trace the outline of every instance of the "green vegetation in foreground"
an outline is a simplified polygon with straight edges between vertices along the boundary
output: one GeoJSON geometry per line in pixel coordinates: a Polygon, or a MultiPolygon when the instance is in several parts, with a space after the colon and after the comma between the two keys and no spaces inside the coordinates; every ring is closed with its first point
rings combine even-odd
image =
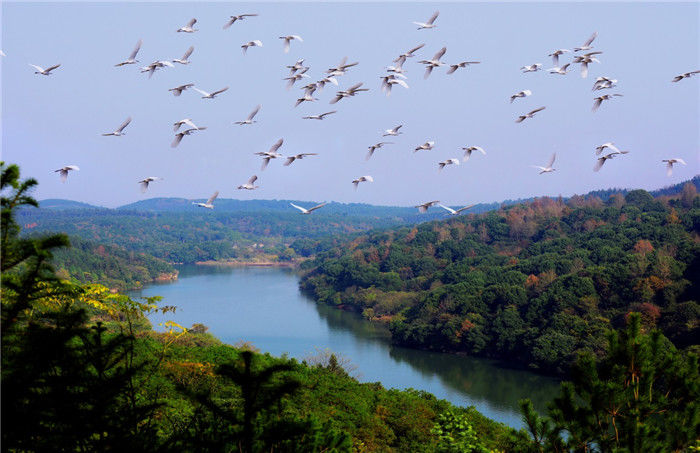
{"type": "Polygon", "coordinates": [[[58,278],[51,264],[53,250],[69,245],[66,235],[21,238],[13,215],[18,206],[38,204],[27,194],[37,181],[19,181],[19,167],[0,164],[2,199],[0,266],[2,273],[2,435],[3,451],[86,451],[325,452],[477,452],[502,451],[525,452],[607,452],[690,451],[699,448],[698,363],[696,355],[679,351],[656,330],[650,335],[642,333],[640,314],[631,314],[625,333],[610,332],[608,353],[600,360],[589,354],[579,357],[573,382],[564,384],[546,419],[535,414],[528,400],[521,403],[532,440],[525,430],[518,432],[483,417],[472,408],[457,408],[424,392],[387,390],[378,383],[361,384],[349,376],[333,354],[312,365],[220,344],[200,324],[188,329],[168,322],[166,334],[153,332],[144,314],[152,310],[167,312],[173,307],[156,308],[157,297],[139,303],[99,285],[77,285],[58,278]]]}
{"type": "Polygon", "coordinates": [[[53,254],[52,262],[57,271],[57,275],[63,279],[69,279],[78,283],[99,283],[118,290],[126,290],[140,288],[146,283],[176,279],[178,271],[170,264],[146,254],[126,250],[118,246],[110,245],[104,245],[74,237],[70,238],[71,247],[58,249],[53,254]]]}
{"type": "Polygon", "coordinates": [[[564,375],[579,352],[588,352],[600,357],[606,349],[605,331],[624,326],[629,313],[641,313],[644,330],[659,328],[678,348],[697,348],[700,335],[700,200],[692,183],[687,183],[678,195],[655,198],[641,189],[610,197],[606,203],[595,197],[575,197],[566,202],[544,198],[481,215],[470,215],[413,226],[373,232],[349,238],[303,265],[307,272],[300,287],[321,302],[361,312],[367,319],[388,322],[394,342],[407,346],[493,357],[548,373],[564,375]]]}

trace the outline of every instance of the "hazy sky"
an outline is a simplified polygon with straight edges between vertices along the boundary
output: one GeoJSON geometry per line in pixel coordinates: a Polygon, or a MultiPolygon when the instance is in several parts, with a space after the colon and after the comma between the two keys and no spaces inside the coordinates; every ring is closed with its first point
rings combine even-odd
{"type": "Polygon", "coordinates": [[[205,198],[217,189],[224,198],[292,199],[408,205],[435,199],[456,205],[542,195],[567,195],[612,187],[657,188],[692,177],[699,172],[700,75],[671,84],[674,75],[700,69],[699,4],[571,3],[205,3],[2,3],[2,112],[2,159],[21,165],[23,175],[39,179],[38,198],[67,198],[111,207],[150,197],[205,198]],[[346,56],[360,64],[338,79],[342,89],[361,81],[371,90],[329,106],[337,87],[327,85],[316,101],[293,108],[301,89],[285,90],[286,66],[303,57],[313,81],[346,56]],[[581,45],[595,30],[600,34],[592,46],[604,52],[583,80],[577,64],[567,76],[520,72],[519,67],[538,62],[551,69],[551,51],[581,45]],[[410,90],[396,86],[388,98],[380,91],[380,76],[396,56],[422,42],[427,45],[405,64],[410,90]],[[284,138],[283,155],[312,151],[320,154],[284,167],[279,159],[260,172],[260,158],[252,153],[267,150],[278,138],[284,138]],[[449,75],[440,67],[425,81],[419,60],[430,56],[446,45],[445,63],[474,60],[483,62],[449,75]],[[190,45],[195,46],[190,65],[158,70],[150,80],[138,68],[155,60],[179,58],[190,45]],[[631,153],[607,163],[599,173],[593,173],[596,145],[610,141],[631,153]],[[178,148],[171,149],[172,123],[185,117],[209,129],[185,138],[178,148]],[[474,154],[468,162],[438,172],[437,162],[462,155],[461,146],[482,145],[488,155],[474,154]],[[175,98],[167,89],[189,82],[208,92],[230,85],[230,89],[214,100],[204,100],[193,90],[175,98]],[[367,146],[382,140],[381,132],[402,123],[404,133],[365,162],[367,146]],[[619,80],[617,89],[591,92],[594,79],[602,74],[619,80]],[[128,56],[138,39],[143,39],[138,65],[113,67],[128,56]],[[668,179],[661,159],[679,156],[687,161],[668,179]],[[103,137],[99,134],[114,130],[128,115],[134,118],[124,137],[103,137]],[[81,167],[63,185],[53,170],[69,163],[81,167]],[[411,21],[424,21],[437,9],[441,10],[434,30],[417,30],[411,21]],[[593,97],[606,93],[624,94],[592,113],[593,97]],[[555,151],[557,172],[541,175],[529,165],[544,165],[555,151]],[[136,182],[147,176],[165,177],[142,196],[136,182]],[[290,53],[285,55],[279,35],[300,34],[305,42],[293,42],[290,53]],[[29,63],[45,67],[61,62],[62,66],[49,77],[35,75],[29,63]],[[259,13],[225,30],[221,29],[230,14],[259,13]],[[235,126],[259,103],[263,106],[253,126],[235,126]],[[254,173],[261,188],[253,192],[235,190],[254,173]],[[301,120],[302,116],[338,109],[338,113],[322,121],[301,120]],[[548,108],[519,125],[514,122],[517,116],[540,106],[548,108]],[[192,17],[198,18],[196,34],[175,33],[192,17]],[[353,191],[352,178],[371,174],[375,180],[353,191]],[[242,54],[240,45],[258,38],[265,45],[242,54]],[[434,150],[414,153],[414,147],[430,139],[436,142],[434,150]],[[509,104],[509,96],[527,88],[534,94],[509,104]]]}

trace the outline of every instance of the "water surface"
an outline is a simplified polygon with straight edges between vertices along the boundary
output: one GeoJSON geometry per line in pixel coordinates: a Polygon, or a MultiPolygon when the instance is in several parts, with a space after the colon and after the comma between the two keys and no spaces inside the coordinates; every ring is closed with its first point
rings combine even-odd
{"type": "Polygon", "coordinates": [[[357,367],[355,373],[361,382],[380,382],[387,388],[413,388],[427,391],[461,406],[474,406],[486,416],[517,428],[522,426],[517,405],[518,398],[529,397],[542,412],[546,404],[558,391],[558,381],[522,370],[509,369],[489,360],[403,348],[391,345],[389,331],[366,321],[358,315],[318,304],[299,292],[297,275],[290,270],[277,268],[235,268],[192,266],[181,266],[177,282],[151,285],[131,296],[163,296],[162,304],[178,306],[177,313],[151,317],[155,326],[169,319],[188,327],[195,323],[205,324],[216,337],[229,344],[247,340],[261,350],[276,355],[286,354],[301,360],[327,349],[346,358],[357,367]]]}

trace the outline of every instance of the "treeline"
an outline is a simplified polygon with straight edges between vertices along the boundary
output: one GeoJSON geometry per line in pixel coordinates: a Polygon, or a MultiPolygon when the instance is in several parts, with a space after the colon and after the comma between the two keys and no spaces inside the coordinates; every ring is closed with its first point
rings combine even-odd
{"type": "Polygon", "coordinates": [[[547,373],[564,374],[577,355],[585,351],[600,356],[606,350],[605,331],[624,326],[629,313],[640,312],[645,330],[659,328],[679,348],[696,348],[700,337],[700,241],[700,200],[693,184],[687,183],[676,196],[654,198],[643,189],[610,196],[606,203],[595,197],[573,197],[567,202],[545,198],[482,215],[473,215],[356,236],[320,254],[314,261],[305,263],[307,272],[300,286],[319,301],[361,312],[367,319],[388,322],[394,342],[408,346],[498,358],[547,373]]]}
{"type": "Polygon", "coordinates": [[[115,245],[104,245],[74,236],[70,238],[71,247],[58,249],[53,254],[52,262],[60,278],[72,280],[81,283],[99,283],[118,290],[137,289],[148,283],[160,280],[169,280],[177,278],[177,272],[174,267],[163,260],[155,258],[147,254],[130,251],[115,245]]]}

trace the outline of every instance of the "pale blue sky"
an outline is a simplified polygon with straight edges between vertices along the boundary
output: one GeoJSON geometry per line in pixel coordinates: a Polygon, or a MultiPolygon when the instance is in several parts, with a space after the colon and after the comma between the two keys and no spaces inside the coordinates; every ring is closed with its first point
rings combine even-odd
{"type": "Polygon", "coordinates": [[[679,73],[700,69],[699,4],[571,3],[315,3],[43,3],[3,3],[2,10],[2,126],[2,159],[20,164],[24,175],[39,179],[38,198],[67,198],[111,207],[149,197],[205,198],[216,189],[226,198],[296,199],[410,205],[436,198],[453,206],[540,195],[567,195],[612,187],[658,188],[698,174],[700,75],[674,84],[669,81],[679,73]],[[371,91],[329,106],[336,88],[328,85],[316,102],[293,107],[302,90],[285,90],[286,65],[305,57],[313,81],[346,56],[361,63],[339,79],[342,88],[362,81],[371,91]],[[576,70],[563,77],[544,72],[521,74],[519,67],[537,62],[551,68],[550,51],[581,45],[596,30],[595,50],[605,51],[584,80],[576,70]],[[410,90],[395,87],[390,98],[381,93],[379,76],[397,55],[422,42],[427,45],[405,64],[410,90]],[[150,80],[135,65],[116,68],[112,65],[126,58],[139,37],[144,43],[138,58],[143,66],[157,59],[178,59],[191,44],[195,46],[190,65],[157,71],[150,80]],[[431,56],[444,45],[448,49],[443,61],[479,60],[483,63],[447,76],[441,67],[426,81],[417,60],[431,56]],[[284,168],[279,160],[261,172],[257,151],[264,151],[283,136],[282,154],[317,151],[318,155],[284,168]],[[602,74],[619,80],[617,89],[594,92],[624,94],[592,113],[594,79],[602,74]],[[595,146],[608,141],[631,151],[594,174],[595,146]],[[173,122],[188,117],[209,129],[186,138],[176,150],[171,148],[173,122]],[[231,88],[215,100],[204,100],[192,90],[176,98],[167,89],[190,81],[209,92],[227,85],[231,88]],[[467,163],[437,172],[437,162],[462,155],[461,146],[481,145],[489,155],[474,155],[467,163]],[[402,123],[404,133],[365,162],[367,146],[382,140],[381,131],[402,123]],[[678,156],[689,162],[667,179],[661,159],[678,156]],[[69,163],[82,168],[63,185],[53,170],[69,163]],[[544,165],[553,151],[558,153],[555,173],[540,175],[529,165],[544,165]],[[142,196],[135,182],[150,175],[165,177],[142,196]],[[438,8],[437,29],[418,31],[411,21],[424,21],[438,8]],[[49,77],[34,75],[28,64],[63,65],[49,77]],[[305,42],[293,42],[290,54],[284,54],[278,35],[300,34],[305,42]],[[124,137],[102,137],[129,116],[134,118],[124,137]],[[261,15],[221,30],[229,15],[254,12],[261,15]],[[263,106],[254,126],[234,126],[258,104],[263,106]],[[234,189],[256,173],[262,188],[250,193],[234,189]],[[513,123],[517,116],[542,105],[548,109],[521,124],[513,123]],[[199,19],[194,35],[174,32],[192,17],[199,19]],[[302,120],[301,116],[338,109],[323,122],[302,120]],[[371,174],[376,181],[353,190],[352,178],[371,174]],[[240,45],[255,38],[265,45],[242,54],[240,45]],[[429,139],[437,142],[434,149],[413,154],[413,148],[429,139]],[[509,96],[528,88],[534,95],[509,104],[509,96]]]}

